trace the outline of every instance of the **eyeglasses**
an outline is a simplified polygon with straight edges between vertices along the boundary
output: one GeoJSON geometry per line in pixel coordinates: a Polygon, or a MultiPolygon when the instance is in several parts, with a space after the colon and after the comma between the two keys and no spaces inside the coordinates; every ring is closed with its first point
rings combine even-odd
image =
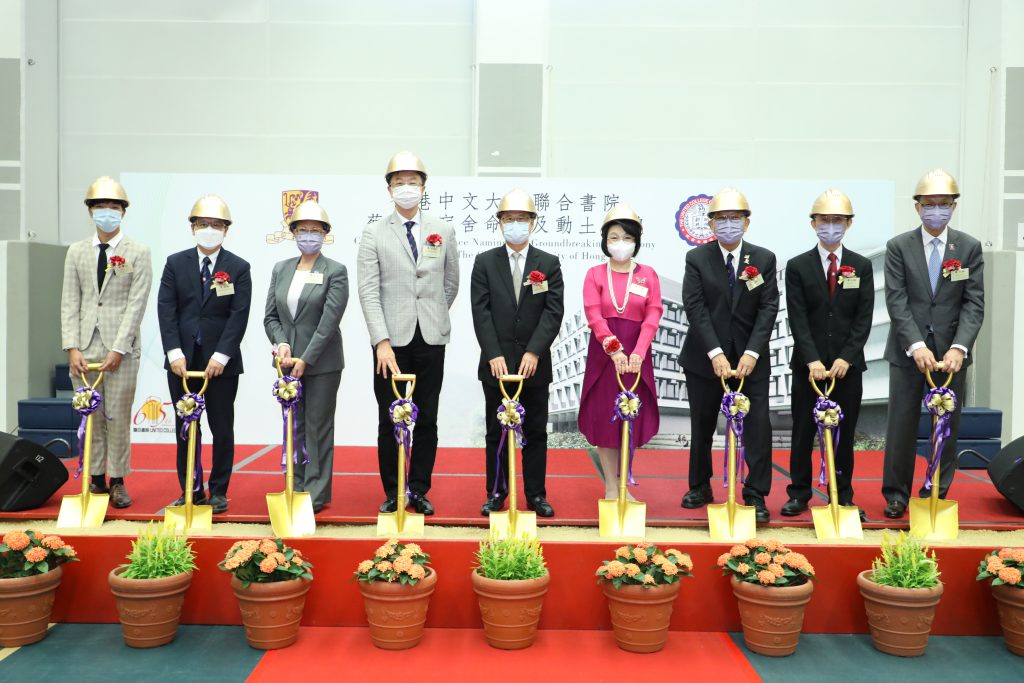
{"type": "Polygon", "coordinates": [[[944,201],[946,202],[934,203],[924,202],[920,202],[921,206],[926,208],[935,207],[946,209],[951,209],[956,202],[950,201],[944,201]]]}
{"type": "Polygon", "coordinates": [[[635,244],[636,240],[631,236],[626,236],[622,237],[616,236],[612,236],[607,239],[608,244],[624,243],[629,244],[635,244]]]}
{"type": "Polygon", "coordinates": [[[415,181],[396,181],[390,185],[391,188],[410,187],[421,188],[423,187],[422,183],[415,181]]]}
{"type": "Polygon", "coordinates": [[[505,215],[499,219],[501,223],[505,225],[518,222],[528,222],[532,219],[528,216],[513,216],[505,215]]]}
{"type": "Polygon", "coordinates": [[[840,223],[845,224],[849,220],[849,216],[843,215],[826,215],[816,214],[815,219],[820,223],[840,223]]]}
{"type": "Polygon", "coordinates": [[[740,214],[738,215],[724,215],[720,214],[713,217],[712,221],[721,223],[728,221],[742,221],[746,216],[740,214]]]}
{"type": "Polygon", "coordinates": [[[219,222],[201,221],[197,221],[194,225],[195,228],[200,229],[204,229],[211,228],[222,231],[227,229],[228,226],[226,224],[219,222]]]}
{"type": "Polygon", "coordinates": [[[302,236],[305,235],[324,235],[325,233],[324,229],[314,228],[300,228],[296,230],[296,235],[302,236]]]}

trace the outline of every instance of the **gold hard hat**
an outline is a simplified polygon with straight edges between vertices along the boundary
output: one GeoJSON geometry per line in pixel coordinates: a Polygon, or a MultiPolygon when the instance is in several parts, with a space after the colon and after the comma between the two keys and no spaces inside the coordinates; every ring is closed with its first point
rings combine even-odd
{"type": "Polygon", "coordinates": [[[830,188],[821,193],[816,199],[813,204],[810,213],[810,218],[817,214],[824,215],[842,215],[853,217],[854,215],[852,203],[848,196],[841,191],[835,188],[830,188]]]}
{"type": "Polygon", "coordinates": [[[119,182],[108,176],[102,176],[93,182],[89,187],[86,194],[85,201],[86,205],[93,201],[110,200],[122,202],[126,208],[129,204],[127,195],[123,187],[119,182]]]}
{"type": "Polygon", "coordinates": [[[197,218],[206,218],[217,219],[225,221],[229,226],[232,222],[231,214],[225,201],[217,195],[212,194],[208,194],[199,198],[192,207],[189,217],[190,222],[194,222],[197,218]]]}
{"type": "Polygon", "coordinates": [[[392,157],[388,164],[385,174],[386,181],[390,182],[390,178],[392,174],[403,171],[413,171],[421,174],[424,182],[427,180],[427,173],[424,165],[420,159],[412,153],[408,151],[400,151],[392,157]]]}
{"type": "Polygon", "coordinates": [[[720,189],[714,196],[708,207],[707,214],[710,216],[717,212],[726,211],[743,211],[749,218],[751,211],[747,199],[738,189],[730,187],[720,189]]]}
{"type": "Polygon", "coordinates": [[[537,214],[535,203],[531,195],[520,189],[516,188],[505,195],[501,200],[496,215],[500,217],[503,212],[510,211],[520,211],[530,213],[532,217],[536,218],[537,214]]]}
{"type": "Polygon", "coordinates": [[[320,206],[316,200],[310,199],[303,202],[293,210],[288,222],[289,229],[297,222],[305,220],[318,221],[322,223],[329,232],[331,228],[330,220],[326,211],[320,206]]]}
{"type": "Polygon", "coordinates": [[[956,179],[950,174],[942,169],[936,168],[926,173],[918,182],[914,192],[913,198],[916,200],[921,196],[928,195],[952,195],[954,199],[960,196],[958,185],[956,179]]]}
{"type": "Polygon", "coordinates": [[[630,207],[625,204],[618,204],[607,212],[602,223],[602,231],[610,222],[625,221],[630,221],[635,222],[642,230],[642,221],[638,214],[630,207]]]}

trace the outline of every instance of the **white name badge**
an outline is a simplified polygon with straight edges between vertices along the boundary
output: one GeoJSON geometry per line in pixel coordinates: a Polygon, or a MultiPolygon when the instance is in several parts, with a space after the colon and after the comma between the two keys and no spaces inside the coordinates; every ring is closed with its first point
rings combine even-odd
{"type": "Polygon", "coordinates": [[[961,281],[969,279],[969,268],[962,268],[958,270],[953,272],[952,272],[949,279],[953,282],[961,281]]]}
{"type": "Polygon", "coordinates": [[[532,293],[535,294],[543,293],[548,291],[548,283],[546,280],[539,283],[532,284],[532,293]]]}
{"type": "Polygon", "coordinates": [[[860,285],[860,277],[844,277],[842,284],[844,289],[858,289],[860,285]]]}
{"type": "Polygon", "coordinates": [[[635,282],[634,282],[629,285],[629,292],[637,295],[642,297],[646,297],[648,293],[648,288],[635,282]]]}
{"type": "Polygon", "coordinates": [[[747,286],[748,290],[752,290],[757,287],[763,284],[764,282],[762,275],[758,274],[757,276],[747,281],[747,286]]]}
{"type": "Polygon", "coordinates": [[[220,284],[214,286],[217,296],[220,297],[234,294],[234,287],[233,283],[226,283],[220,284]]]}
{"type": "Polygon", "coordinates": [[[441,245],[428,245],[424,247],[424,256],[436,258],[440,256],[441,250],[441,245]]]}
{"type": "Polygon", "coordinates": [[[306,284],[318,285],[323,284],[323,272],[308,272],[306,278],[306,284]]]}

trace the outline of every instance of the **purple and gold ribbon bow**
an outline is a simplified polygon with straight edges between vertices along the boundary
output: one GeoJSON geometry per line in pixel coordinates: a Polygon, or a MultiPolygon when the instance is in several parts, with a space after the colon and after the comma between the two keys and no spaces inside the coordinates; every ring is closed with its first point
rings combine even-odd
{"type": "Polygon", "coordinates": [[[525,413],[525,409],[518,400],[508,399],[503,399],[497,410],[497,418],[502,431],[496,453],[497,469],[491,496],[498,496],[502,470],[502,456],[508,432],[512,431],[519,447],[522,448],[526,443],[523,427],[525,413]]]}
{"type": "Polygon", "coordinates": [[[619,421],[627,422],[628,428],[629,452],[627,485],[637,485],[632,469],[635,453],[633,427],[643,403],[637,394],[631,391],[623,390],[618,393],[614,401],[612,422],[619,421]]]}
{"type": "Polygon", "coordinates": [[[394,433],[397,443],[404,446],[406,457],[406,471],[407,475],[406,488],[406,496],[411,495],[408,485],[408,473],[411,466],[412,434],[418,415],[418,408],[410,398],[402,398],[392,402],[389,408],[389,414],[394,427],[394,433]]]}
{"type": "Polygon", "coordinates": [[[951,430],[950,421],[957,406],[957,401],[954,392],[947,387],[934,387],[925,395],[924,402],[926,408],[935,418],[935,422],[931,440],[932,452],[926,472],[926,477],[924,485],[925,490],[931,490],[933,477],[941,459],[941,455],[945,442],[950,436],[951,430]]]}
{"type": "MultiPolygon", "coordinates": [[[[272,393],[282,407],[283,426],[282,443],[282,455],[281,466],[283,472],[287,470],[287,431],[289,410],[294,417],[294,411],[302,397],[302,383],[297,377],[286,375],[275,380],[272,387],[272,393]]],[[[302,464],[310,464],[304,442],[301,447],[303,458],[302,464]]],[[[293,464],[299,464],[298,455],[298,449],[293,446],[293,464]]]]}
{"type": "MultiPolygon", "coordinates": [[[[750,402],[748,397],[737,391],[731,391],[724,394],[721,405],[720,411],[727,419],[727,430],[732,433],[737,450],[738,464],[737,480],[741,483],[745,482],[745,448],[743,444],[743,420],[750,410],[750,402]]],[[[723,477],[724,485],[728,487],[728,442],[724,454],[723,477]]]]}
{"type": "Polygon", "coordinates": [[[826,429],[832,433],[833,452],[837,446],[840,436],[840,423],[843,419],[843,413],[839,405],[825,396],[819,396],[813,411],[819,439],[821,458],[819,478],[819,486],[823,487],[827,486],[827,471],[826,450],[824,434],[826,429]]]}
{"type": "MultiPolygon", "coordinates": [[[[205,409],[205,399],[199,394],[190,392],[183,395],[175,405],[176,414],[183,421],[179,437],[185,442],[188,438],[188,431],[192,423],[197,423],[205,409]]],[[[203,476],[201,450],[201,445],[197,439],[194,474],[193,491],[202,491],[203,476]]]]}
{"type": "Polygon", "coordinates": [[[77,433],[80,455],[75,476],[76,480],[82,474],[84,461],[84,435],[89,415],[99,409],[102,403],[102,396],[96,389],[85,386],[75,391],[72,401],[73,409],[81,415],[81,419],[77,433]]]}

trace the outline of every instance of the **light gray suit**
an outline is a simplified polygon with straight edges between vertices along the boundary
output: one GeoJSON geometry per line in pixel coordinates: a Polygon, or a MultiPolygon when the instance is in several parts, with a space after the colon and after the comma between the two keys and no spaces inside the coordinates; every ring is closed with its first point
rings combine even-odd
{"type": "Polygon", "coordinates": [[[299,464],[296,469],[296,489],[311,493],[314,506],[330,503],[334,449],[334,417],[344,360],[340,324],[348,299],[348,279],[346,266],[320,254],[310,272],[322,274],[322,284],[304,284],[293,319],[287,304],[288,292],[300,258],[296,257],[279,262],[274,266],[266,303],[264,325],[269,340],[275,344],[289,344],[293,354],[308,364],[302,378],[303,396],[295,415],[296,444],[304,444],[310,461],[308,465],[299,464]]]}
{"type": "MultiPolygon", "coordinates": [[[[906,351],[915,342],[924,342],[939,361],[954,344],[966,348],[965,367],[972,362],[972,349],[984,319],[983,256],[980,241],[965,233],[948,228],[942,262],[956,258],[969,273],[968,279],[956,281],[941,275],[933,296],[922,235],[920,227],[892,238],[887,244],[885,267],[886,304],[891,321],[885,356],[890,365],[888,418],[882,491],[885,499],[908,503],[914,471],[917,427],[926,385],[925,378],[906,351]]],[[[955,374],[950,386],[957,397],[958,407],[951,420],[951,434],[943,449],[940,463],[940,496],[944,498],[955,473],[957,438],[965,386],[965,371],[955,374]]],[[[945,381],[945,373],[936,373],[933,379],[945,381]]]]}

